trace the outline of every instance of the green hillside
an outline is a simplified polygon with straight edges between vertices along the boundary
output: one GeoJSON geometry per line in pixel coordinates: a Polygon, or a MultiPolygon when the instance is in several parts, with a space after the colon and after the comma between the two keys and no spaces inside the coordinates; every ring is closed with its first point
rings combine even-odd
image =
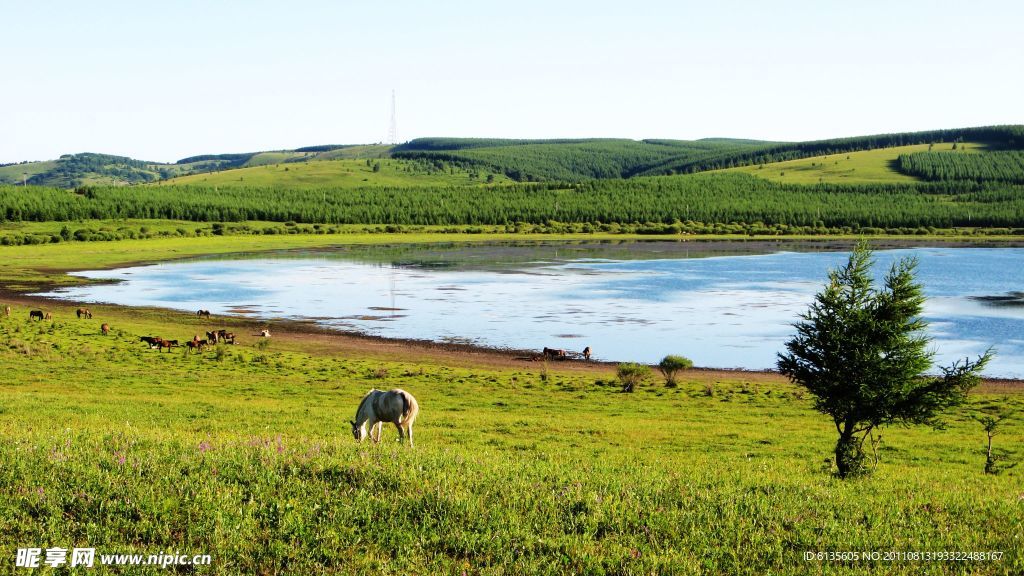
{"type": "Polygon", "coordinates": [[[507,179],[522,182],[550,182],[577,183],[586,181],[686,174],[740,168],[754,175],[794,183],[867,183],[970,179],[974,181],[1023,182],[1014,154],[954,160],[941,154],[958,145],[957,152],[980,151],[989,154],[1024,150],[1024,125],[953,129],[875,135],[792,143],[723,138],[696,140],[557,139],[531,140],[463,138],[420,138],[398,146],[372,145],[321,145],[285,150],[191,156],[170,164],[147,162],[124,157],[87,153],[66,155],[56,160],[0,166],[0,184],[19,184],[26,177],[29,184],[70,188],[91,185],[141,184],[167,180],[192,184],[320,187],[465,185],[507,179]],[[365,173],[358,161],[384,162],[392,159],[380,172],[365,173]],[[938,156],[915,156],[928,151],[938,156]]]}
{"type": "Polygon", "coordinates": [[[258,162],[247,167],[180,177],[158,183],[162,185],[194,185],[224,187],[276,187],[294,189],[329,188],[441,186],[460,186],[507,182],[508,178],[500,174],[487,173],[472,169],[465,169],[432,162],[387,159],[377,160],[360,160],[352,159],[293,161],[259,165],[260,154],[252,158],[258,162]]]}
{"type": "MultiPolygon", "coordinates": [[[[155,182],[186,175],[205,174],[237,168],[340,159],[376,159],[388,157],[392,147],[379,145],[324,145],[289,150],[192,156],[173,163],[149,162],[126,157],[92,153],[67,154],[55,160],[16,163],[0,166],[0,184],[21,184],[26,181],[30,185],[74,188],[93,185],[112,186],[155,182]]],[[[430,179],[429,185],[441,183],[430,179]]]]}
{"type": "Polygon", "coordinates": [[[696,158],[745,150],[763,145],[744,141],[705,141],[600,139],[580,140],[504,140],[430,138],[416,140],[395,148],[393,155],[398,158],[442,161],[497,171],[517,181],[552,181],[575,182],[591,179],[626,178],[674,158],[696,158]]]}
{"type": "MultiPolygon", "coordinates": [[[[953,143],[929,145],[922,144],[835,154],[721,170],[725,173],[744,173],[778,182],[802,184],[833,183],[865,184],[882,183],[907,183],[920,181],[916,175],[901,171],[898,160],[904,156],[934,150],[935,152],[952,150],[953,143]]],[[[975,143],[959,143],[956,150],[966,152],[981,152],[985,146],[975,143]]],[[[993,153],[985,152],[974,156],[986,156],[993,153]]]]}

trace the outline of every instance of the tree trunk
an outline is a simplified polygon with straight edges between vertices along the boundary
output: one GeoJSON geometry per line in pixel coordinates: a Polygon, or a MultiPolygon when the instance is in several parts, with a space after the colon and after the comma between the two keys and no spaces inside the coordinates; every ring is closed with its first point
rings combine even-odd
{"type": "Polygon", "coordinates": [[[835,452],[836,463],[839,477],[844,478],[862,475],[868,471],[864,463],[865,457],[862,446],[863,437],[858,438],[854,432],[854,423],[847,422],[836,445],[835,452]]]}

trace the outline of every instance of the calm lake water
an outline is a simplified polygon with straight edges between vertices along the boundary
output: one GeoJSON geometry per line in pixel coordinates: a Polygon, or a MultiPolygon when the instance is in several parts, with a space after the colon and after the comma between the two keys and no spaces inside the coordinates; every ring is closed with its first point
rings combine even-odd
{"type": "MultiPolygon", "coordinates": [[[[696,243],[652,242],[644,243],[379,247],[295,252],[194,260],[79,274],[88,278],[120,281],[61,290],[49,296],[85,301],[239,314],[262,318],[312,319],[327,326],[387,337],[452,341],[521,349],[539,349],[544,346],[580,350],[591,345],[598,360],[655,362],[668,353],[687,355],[699,366],[756,369],[773,368],[777,354],[794,331],[791,325],[823,285],[828,270],[845,263],[848,247],[834,244],[696,243]]],[[[917,247],[879,250],[876,256],[879,277],[896,259],[910,255],[919,258],[919,276],[928,296],[925,314],[940,364],[995,347],[998,354],[987,370],[989,376],[1024,378],[1024,303],[1012,295],[1024,291],[1024,248],[917,247]]]]}

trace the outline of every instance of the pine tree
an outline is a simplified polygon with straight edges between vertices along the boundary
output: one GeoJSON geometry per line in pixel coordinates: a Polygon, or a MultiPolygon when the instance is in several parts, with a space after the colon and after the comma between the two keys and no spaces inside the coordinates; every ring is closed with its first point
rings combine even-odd
{"type": "Polygon", "coordinates": [[[892,266],[881,289],[876,289],[870,274],[873,260],[866,243],[861,242],[854,250],[845,266],[830,272],[828,285],[818,295],[796,325],[797,335],[786,344],[787,354],[779,354],[778,365],[780,372],[812,393],[816,410],[832,417],[839,437],[835,449],[835,461],[841,478],[867,473],[863,443],[875,428],[891,423],[940,425],[940,412],[964,402],[969,390],[978,383],[980,372],[992,357],[990,350],[974,361],[967,359],[942,369],[942,376],[925,376],[932,363],[932,353],[927,350],[930,340],[925,334],[926,323],[921,317],[924,300],[922,286],[915,281],[916,259],[904,259],[892,266]]]}

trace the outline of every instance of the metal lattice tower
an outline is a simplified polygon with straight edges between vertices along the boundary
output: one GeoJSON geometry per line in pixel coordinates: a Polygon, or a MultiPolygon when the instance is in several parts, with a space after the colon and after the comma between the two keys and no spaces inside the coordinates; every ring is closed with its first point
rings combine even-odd
{"type": "Polygon", "coordinates": [[[395,91],[392,90],[390,123],[388,135],[388,144],[397,145],[398,143],[397,116],[396,111],[396,98],[395,91]]]}

